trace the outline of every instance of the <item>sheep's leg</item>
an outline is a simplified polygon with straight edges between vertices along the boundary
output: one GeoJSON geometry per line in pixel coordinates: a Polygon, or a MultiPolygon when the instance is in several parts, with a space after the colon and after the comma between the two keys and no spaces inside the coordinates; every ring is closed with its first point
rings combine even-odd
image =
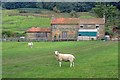
{"type": "Polygon", "coordinates": [[[72,67],[72,62],[70,62],[70,67],[72,67]]]}
{"type": "Polygon", "coordinates": [[[59,66],[61,67],[61,62],[59,62],[59,66]]]}
{"type": "Polygon", "coordinates": [[[73,63],[73,68],[74,66],[74,61],[73,63]]]}
{"type": "Polygon", "coordinates": [[[31,47],[32,49],[32,44],[31,47]]]}

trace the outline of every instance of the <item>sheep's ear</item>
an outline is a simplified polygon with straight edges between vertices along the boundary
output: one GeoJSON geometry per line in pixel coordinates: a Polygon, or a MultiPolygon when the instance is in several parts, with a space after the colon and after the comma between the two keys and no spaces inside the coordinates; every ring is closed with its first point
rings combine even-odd
{"type": "Polygon", "coordinates": [[[56,54],[56,51],[53,52],[56,54]]]}

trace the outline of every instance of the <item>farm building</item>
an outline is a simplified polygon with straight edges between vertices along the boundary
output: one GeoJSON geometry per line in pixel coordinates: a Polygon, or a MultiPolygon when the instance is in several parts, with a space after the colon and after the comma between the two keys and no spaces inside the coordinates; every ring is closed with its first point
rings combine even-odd
{"type": "Polygon", "coordinates": [[[52,39],[53,41],[56,40],[77,40],[77,36],[79,28],[79,18],[54,18],[51,22],[51,26],[52,30],[51,28],[52,32],[51,30],[52,35],[52,39]]]}
{"type": "Polygon", "coordinates": [[[105,20],[102,18],[94,18],[88,19],[72,18],[53,18],[51,21],[51,28],[43,28],[33,27],[27,30],[27,39],[34,40],[38,40],[38,41],[42,40],[51,41],[49,40],[56,41],[60,41],[67,40],[65,41],[70,40],[68,41],[73,40],[77,41],[82,40],[97,40],[99,38],[103,38],[105,34],[105,28],[104,23],[105,25],[105,20]]]}
{"type": "Polygon", "coordinates": [[[51,26],[52,30],[51,28],[52,32],[51,31],[52,35],[52,40],[88,40],[100,38],[104,37],[105,32],[104,29],[105,27],[104,26],[105,20],[102,18],[94,18],[88,19],[72,18],[54,18],[51,22],[51,26]]]}
{"type": "Polygon", "coordinates": [[[99,38],[103,38],[105,34],[105,25],[104,27],[105,22],[103,18],[95,18],[91,19],[80,19],[79,26],[80,27],[78,33],[78,40],[93,40],[94,39],[95,40],[99,38]]]}
{"type": "Polygon", "coordinates": [[[27,36],[26,36],[28,40],[35,40],[39,41],[42,40],[47,41],[51,40],[50,32],[51,32],[50,28],[41,28],[37,27],[33,27],[29,29],[26,31],[27,36]]]}

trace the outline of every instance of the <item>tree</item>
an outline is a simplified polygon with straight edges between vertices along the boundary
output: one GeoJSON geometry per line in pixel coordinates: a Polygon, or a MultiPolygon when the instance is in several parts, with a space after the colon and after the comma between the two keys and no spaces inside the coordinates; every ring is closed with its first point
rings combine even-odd
{"type": "Polygon", "coordinates": [[[112,28],[116,26],[119,26],[120,24],[120,19],[119,21],[120,17],[120,12],[116,7],[116,6],[111,5],[108,3],[100,3],[96,5],[97,6],[90,11],[98,16],[98,17],[103,18],[105,15],[105,22],[106,20],[105,27],[106,32],[108,32],[112,34],[112,28]]]}
{"type": "Polygon", "coordinates": [[[5,37],[10,37],[14,34],[13,33],[12,31],[4,31],[3,29],[2,34],[2,36],[5,37]]]}
{"type": "Polygon", "coordinates": [[[36,8],[36,3],[34,2],[2,2],[2,7],[7,9],[11,9],[24,8],[36,8]]]}
{"type": "Polygon", "coordinates": [[[54,11],[58,13],[60,13],[60,9],[59,11],[56,6],[53,8],[53,12],[54,11]]]}
{"type": "Polygon", "coordinates": [[[76,12],[73,10],[70,12],[70,14],[72,17],[76,17],[77,18],[78,17],[76,12]]]}
{"type": "Polygon", "coordinates": [[[43,3],[41,2],[36,2],[36,7],[42,9],[43,9],[43,3]]]}

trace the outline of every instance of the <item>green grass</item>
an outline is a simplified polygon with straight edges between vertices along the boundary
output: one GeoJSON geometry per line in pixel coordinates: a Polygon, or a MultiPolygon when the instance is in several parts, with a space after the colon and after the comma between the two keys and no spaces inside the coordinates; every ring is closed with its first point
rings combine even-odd
{"type": "MultiPolygon", "coordinates": [[[[43,18],[39,16],[35,16],[33,15],[37,13],[32,13],[34,12],[39,10],[41,12],[36,14],[42,15],[46,15],[50,16],[54,15],[56,17],[61,17],[59,18],[63,17],[67,18],[71,17],[70,13],[57,13],[53,11],[40,9],[35,8],[37,9],[32,8],[34,9],[30,8],[31,9],[27,8],[25,9],[24,7],[23,10],[27,10],[29,12],[29,10],[33,12],[31,13],[25,13],[27,15],[23,16],[23,13],[19,13],[19,10],[22,10],[22,8],[20,9],[6,10],[2,10],[2,29],[5,30],[9,30],[15,32],[24,32],[29,28],[34,27],[32,26],[39,27],[50,27],[51,25],[51,19],[49,18],[43,18]]],[[[95,18],[96,16],[91,15],[89,12],[78,12],[77,14],[79,18],[95,18]]]]}
{"type": "Polygon", "coordinates": [[[118,47],[117,42],[111,42],[93,41],[83,41],[79,42],[34,42],[34,45],[32,49],[31,49],[28,47],[26,42],[3,42],[2,51],[3,51],[2,56],[3,54],[3,78],[58,78],[56,77],[63,78],[117,78],[118,76],[118,47]],[[55,50],[58,50],[63,53],[72,53],[76,58],[75,63],[75,67],[70,68],[69,65],[70,64],[66,62],[62,62],[62,67],[60,68],[55,58],[54,53],[55,50]]]}
{"type": "Polygon", "coordinates": [[[77,14],[79,18],[97,18],[97,16],[91,13],[87,12],[78,12],[77,14]]]}
{"type": "MultiPolygon", "coordinates": [[[[34,27],[32,26],[39,27],[50,27],[50,19],[48,18],[44,18],[33,16],[29,16],[31,15],[27,16],[15,15],[9,16],[8,14],[12,13],[8,10],[7,11],[3,11],[2,26],[3,30],[19,31],[25,31],[29,28],[34,27]]],[[[18,12],[13,12],[13,14],[17,13],[18,12]]],[[[13,11],[15,10],[10,10],[13,11]]]]}

